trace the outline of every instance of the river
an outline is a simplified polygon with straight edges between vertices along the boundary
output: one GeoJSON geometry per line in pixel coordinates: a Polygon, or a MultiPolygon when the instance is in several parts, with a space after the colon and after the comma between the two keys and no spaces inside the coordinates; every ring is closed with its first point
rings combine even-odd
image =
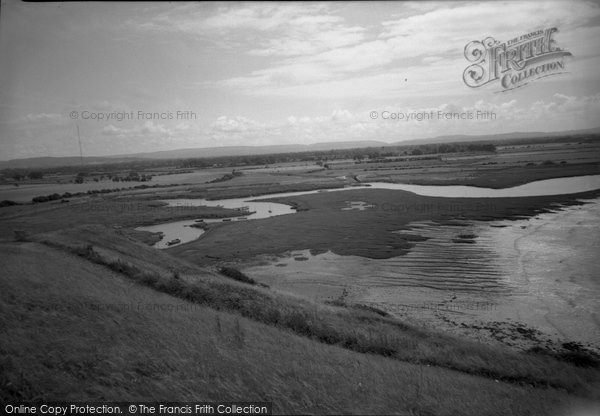
{"type": "MultiPolygon", "coordinates": [[[[322,189],[309,191],[278,193],[254,197],[215,200],[199,199],[177,199],[163,200],[170,206],[178,207],[185,206],[206,206],[215,207],[219,206],[231,209],[248,209],[248,213],[225,220],[230,221],[258,219],[281,215],[292,214],[296,212],[293,208],[287,205],[270,202],[260,202],[265,199],[314,194],[321,192],[330,192],[351,191],[357,189],[378,189],[403,190],[426,196],[451,197],[482,197],[486,198],[555,195],[576,193],[600,189],[600,175],[587,175],[575,177],[552,179],[532,182],[511,188],[496,189],[467,186],[436,186],[399,184],[376,182],[357,186],[333,189],[322,189]]],[[[163,233],[162,239],[155,244],[155,248],[164,248],[189,242],[199,238],[205,230],[189,226],[196,224],[196,220],[171,222],[150,226],[140,227],[136,230],[163,233]],[[179,239],[179,243],[168,245],[175,239],[179,239]]],[[[224,221],[223,219],[203,219],[207,223],[224,221]]]]}
{"type": "MultiPolygon", "coordinates": [[[[242,271],[251,277],[276,289],[320,301],[339,301],[373,306],[411,322],[486,340],[493,340],[524,348],[548,341],[576,341],[598,350],[600,342],[600,263],[597,258],[600,248],[600,198],[578,205],[520,220],[475,221],[461,226],[445,226],[429,222],[411,223],[408,227],[428,239],[417,243],[406,255],[385,259],[372,259],[355,256],[340,256],[330,252],[313,255],[308,250],[262,256],[241,264],[242,271]]],[[[402,190],[428,196],[457,197],[510,197],[577,193],[600,188],[600,175],[545,180],[505,189],[492,189],[461,186],[425,186],[383,183],[373,183],[358,187],[273,194],[255,197],[210,201],[203,199],[165,200],[170,206],[203,205],[248,210],[230,221],[250,220],[295,213],[290,206],[262,200],[270,198],[312,194],[319,192],[349,192],[357,188],[402,190]]],[[[164,248],[171,239],[178,238],[184,243],[200,237],[204,231],[190,226],[196,221],[180,221],[137,229],[164,233],[164,237],[155,247],[164,248]]],[[[372,209],[370,205],[361,201],[349,201],[347,209],[372,209]]],[[[206,223],[223,221],[219,219],[204,219],[206,223]]]]}

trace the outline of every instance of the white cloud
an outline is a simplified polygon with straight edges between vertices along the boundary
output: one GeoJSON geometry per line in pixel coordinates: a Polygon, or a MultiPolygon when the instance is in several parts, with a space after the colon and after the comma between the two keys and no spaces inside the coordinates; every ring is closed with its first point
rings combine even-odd
{"type": "Polygon", "coordinates": [[[265,129],[266,125],[250,119],[245,117],[240,116],[229,118],[226,116],[219,116],[216,121],[211,124],[211,128],[216,131],[241,133],[251,131],[260,131],[265,129]]]}
{"type": "Polygon", "coordinates": [[[549,117],[556,118],[567,121],[576,118],[580,118],[590,122],[594,122],[598,123],[598,115],[600,115],[600,94],[589,96],[578,97],[555,93],[552,101],[539,100],[533,103],[531,110],[532,114],[537,117],[549,117]]]}
{"type": "Polygon", "coordinates": [[[358,43],[364,39],[364,27],[346,25],[342,17],[330,13],[328,4],[264,3],[236,3],[211,10],[209,6],[194,4],[181,6],[162,13],[148,21],[136,22],[130,20],[129,24],[143,31],[169,32],[185,34],[223,45],[236,46],[243,43],[247,54],[259,56],[296,56],[307,55],[358,43]]]}
{"type": "Polygon", "coordinates": [[[19,120],[22,122],[31,123],[39,123],[62,124],[69,120],[64,115],[55,113],[39,113],[33,114],[31,113],[26,115],[23,119],[19,120]]]}
{"type": "Polygon", "coordinates": [[[189,3],[149,5],[140,8],[125,4],[118,9],[99,6],[91,12],[76,3],[65,5],[66,14],[49,5],[50,14],[29,7],[21,20],[35,22],[36,30],[23,37],[13,24],[3,56],[13,70],[1,72],[5,78],[0,123],[3,154],[78,153],[76,122],[69,118],[69,111],[148,111],[158,105],[171,109],[190,109],[198,112],[198,120],[106,121],[78,120],[85,151],[91,154],[134,152],[183,147],[376,139],[390,141],[427,136],[534,130],[560,130],[597,126],[599,110],[600,3],[581,1],[497,1],[493,2],[379,2],[375,5],[362,3],[189,3]],[[497,83],[476,89],[467,88],[461,76],[468,63],[462,53],[467,42],[493,36],[501,42],[540,28],[558,26],[557,45],[573,53],[572,59],[566,59],[568,72],[501,95],[497,83]],[[429,110],[462,111],[481,109],[497,112],[498,120],[448,122],[414,121],[401,123],[369,118],[370,110],[425,111],[429,110]],[[51,67],[57,82],[45,82],[39,71],[51,67]],[[64,48],[48,54],[49,41],[66,42],[64,48]],[[40,53],[22,55],[21,50],[35,50],[40,53]],[[59,25],[44,26],[57,18],[59,25]]]}
{"type": "MultiPolygon", "coordinates": [[[[354,85],[369,79],[385,79],[386,75],[402,69],[414,72],[417,76],[409,76],[413,81],[419,78],[418,73],[432,73],[431,68],[461,64],[453,76],[458,79],[467,63],[463,56],[463,49],[468,42],[492,36],[501,41],[541,28],[559,26],[559,46],[576,45],[576,53],[586,56],[600,54],[598,37],[594,38],[600,29],[585,27],[589,21],[600,15],[600,7],[594,3],[560,1],[556,2],[508,2],[468,3],[440,3],[438,8],[423,7],[424,12],[419,14],[413,9],[413,14],[381,23],[379,32],[368,38],[365,30],[356,32],[361,34],[348,44],[330,43],[328,50],[305,46],[304,42],[311,38],[292,36],[271,40],[271,48],[252,49],[250,53],[266,55],[299,56],[281,59],[275,63],[244,75],[223,80],[216,85],[239,89],[246,93],[256,95],[308,95],[308,91],[320,90],[316,95],[348,96],[357,95],[345,88],[339,88],[346,81],[354,85]],[[420,68],[413,67],[418,63],[420,68]]],[[[423,83],[415,94],[430,92],[431,84],[423,83]]],[[[375,85],[372,90],[380,90],[380,85],[375,85]]]]}
{"type": "Polygon", "coordinates": [[[163,124],[154,122],[153,120],[149,120],[141,124],[119,127],[112,124],[109,124],[101,129],[102,136],[112,136],[123,139],[156,137],[169,138],[174,136],[179,132],[186,129],[181,129],[179,125],[169,128],[163,124]]]}
{"type": "Polygon", "coordinates": [[[378,119],[372,119],[367,110],[353,111],[341,108],[335,109],[328,115],[311,117],[292,114],[279,122],[262,123],[243,117],[220,117],[212,126],[212,134],[224,143],[231,144],[261,144],[268,143],[265,138],[277,138],[277,143],[313,143],[323,141],[376,140],[392,142],[418,138],[457,134],[483,135],[513,132],[517,130],[529,130],[558,131],[579,128],[587,122],[589,127],[593,126],[594,116],[600,113],[600,94],[578,98],[561,94],[555,94],[550,101],[537,101],[531,104],[520,103],[517,99],[500,100],[496,101],[480,100],[467,104],[462,104],[450,102],[433,107],[423,107],[405,106],[395,103],[382,105],[377,110],[379,115],[378,119]],[[434,118],[414,119],[382,118],[383,111],[411,114],[434,112],[434,118]],[[460,119],[450,119],[438,118],[438,111],[447,114],[472,114],[474,118],[460,119]],[[484,113],[495,114],[495,118],[483,117],[484,113]]]}

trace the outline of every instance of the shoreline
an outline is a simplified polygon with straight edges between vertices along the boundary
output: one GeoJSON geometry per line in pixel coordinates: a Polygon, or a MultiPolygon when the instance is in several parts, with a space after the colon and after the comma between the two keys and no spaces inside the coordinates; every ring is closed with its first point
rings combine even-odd
{"type": "MultiPolygon", "coordinates": [[[[474,224],[468,229],[477,235],[479,250],[496,246],[501,257],[498,282],[509,291],[483,290],[464,292],[460,287],[438,288],[419,276],[406,280],[412,273],[407,267],[414,261],[402,256],[395,259],[373,260],[339,256],[331,252],[314,253],[307,250],[260,256],[246,261],[229,263],[256,280],[269,285],[272,289],[308,298],[318,302],[352,306],[361,305],[386,312],[404,321],[490,344],[501,344],[517,350],[541,349],[558,353],[568,344],[575,348],[600,353],[600,337],[594,337],[600,327],[594,319],[594,293],[599,293],[600,288],[597,282],[591,284],[585,282],[584,275],[594,276],[595,271],[576,270],[580,283],[573,282],[572,276],[562,271],[548,274],[540,266],[550,264],[544,259],[528,260],[530,277],[519,271],[519,263],[514,261],[515,256],[526,254],[526,247],[519,247],[519,241],[530,244],[539,240],[544,241],[555,231],[546,229],[548,225],[555,225],[554,215],[570,218],[563,233],[570,234],[569,230],[576,228],[582,214],[593,212],[592,219],[597,222],[600,203],[598,199],[591,210],[572,209],[532,219],[538,224],[528,224],[531,220],[522,220],[506,228],[492,227],[482,223],[474,224]],[[387,276],[391,272],[397,277],[393,280],[376,276],[387,276]],[[558,302],[553,298],[557,295],[565,298],[558,302]],[[374,270],[371,278],[365,275],[374,270]]],[[[550,257],[559,265],[568,254],[560,254],[562,245],[551,251],[550,257]]],[[[428,252],[418,247],[409,256],[430,257],[432,262],[438,261],[428,252]]],[[[436,234],[453,227],[437,226],[429,232],[436,234]]],[[[439,267],[447,268],[453,263],[449,260],[439,267]]],[[[572,241],[563,245],[570,246],[583,244],[572,241]]],[[[458,248],[454,255],[459,256],[463,249],[458,248]]],[[[478,250],[475,246],[466,250],[478,250]]],[[[495,262],[494,256],[488,261],[495,262]]]]}
{"type": "Polygon", "coordinates": [[[403,228],[408,234],[412,232],[408,223],[428,220],[443,225],[454,225],[458,226],[469,221],[514,220],[530,218],[542,213],[555,211],[563,207],[586,204],[585,200],[600,197],[600,190],[590,191],[574,194],[528,197],[476,198],[458,198],[426,197],[405,191],[391,191],[365,188],[353,190],[351,199],[346,192],[325,192],[292,197],[264,199],[271,202],[283,203],[300,209],[297,213],[244,222],[232,222],[224,226],[212,227],[198,239],[166,250],[170,253],[200,265],[208,265],[237,258],[246,259],[262,254],[273,254],[296,250],[311,249],[319,251],[329,250],[340,255],[356,255],[373,259],[389,258],[408,253],[415,243],[409,238],[389,233],[403,228]],[[348,199],[364,201],[381,207],[385,204],[395,204],[397,210],[341,210],[348,199]],[[432,210],[419,210],[423,206],[431,206],[432,210]],[[244,241],[240,241],[237,235],[245,235],[244,241]]]}
{"type": "MultiPolygon", "coordinates": [[[[484,171],[472,170],[475,176],[469,177],[447,179],[434,179],[430,177],[421,178],[417,176],[426,176],[422,173],[408,175],[406,179],[389,179],[390,175],[386,175],[379,177],[366,175],[365,181],[396,183],[427,186],[471,186],[480,188],[505,189],[523,185],[529,183],[543,180],[595,175],[600,174],[600,164],[596,162],[589,162],[585,163],[574,163],[566,165],[534,166],[514,166],[506,168],[494,168],[484,171]]],[[[393,175],[402,175],[395,172],[393,175]]],[[[450,168],[449,173],[454,172],[450,168]]]]}

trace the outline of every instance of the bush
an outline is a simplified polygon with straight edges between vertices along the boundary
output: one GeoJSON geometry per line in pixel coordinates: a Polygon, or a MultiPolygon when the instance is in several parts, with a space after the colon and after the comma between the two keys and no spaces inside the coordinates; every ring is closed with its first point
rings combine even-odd
{"type": "Polygon", "coordinates": [[[40,196],[32,198],[32,202],[35,203],[37,203],[46,202],[50,200],[47,196],[40,196]]]}
{"type": "Polygon", "coordinates": [[[24,242],[29,241],[29,233],[23,230],[14,230],[15,237],[15,241],[20,242],[24,242]]]}
{"type": "Polygon", "coordinates": [[[245,274],[234,268],[228,267],[222,267],[218,270],[223,275],[238,281],[249,284],[253,285],[257,284],[255,280],[245,275],[245,274]]]}
{"type": "Polygon", "coordinates": [[[29,179],[42,179],[43,177],[43,173],[38,171],[33,171],[29,173],[27,175],[29,179]]]}
{"type": "Polygon", "coordinates": [[[575,342],[567,342],[562,344],[563,350],[556,355],[558,359],[568,362],[580,367],[598,367],[600,364],[600,357],[594,352],[589,350],[579,343],[575,342]]]}
{"type": "Polygon", "coordinates": [[[297,311],[293,311],[284,316],[283,321],[283,325],[291,329],[295,332],[299,334],[309,336],[314,335],[313,330],[314,330],[309,323],[305,315],[297,311]]]}
{"type": "Polygon", "coordinates": [[[221,177],[208,182],[209,183],[215,183],[227,181],[231,180],[236,177],[244,175],[242,174],[244,173],[240,171],[236,171],[235,169],[230,173],[226,174],[221,177]]]}
{"type": "Polygon", "coordinates": [[[4,200],[0,202],[0,207],[3,207],[16,205],[20,205],[19,203],[11,200],[4,200]]]}
{"type": "Polygon", "coordinates": [[[590,354],[582,351],[568,351],[557,354],[557,358],[563,361],[565,361],[580,367],[599,367],[599,361],[594,357],[590,354]]]}

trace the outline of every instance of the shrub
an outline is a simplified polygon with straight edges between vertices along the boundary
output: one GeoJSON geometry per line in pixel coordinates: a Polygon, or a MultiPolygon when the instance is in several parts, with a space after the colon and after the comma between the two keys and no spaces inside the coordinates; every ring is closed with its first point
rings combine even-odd
{"type": "Polygon", "coordinates": [[[249,284],[253,285],[257,284],[255,280],[245,275],[245,274],[234,268],[228,267],[222,267],[218,270],[223,275],[238,281],[249,284]]]}
{"type": "Polygon", "coordinates": [[[28,174],[29,179],[42,179],[43,177],[43,173],[38,171],[33,171],[29,173],[28,174]]]}
{"type": "Polygon", "coordinates": [[[24,242],[29,241],[29,233],[23,230],[14,230],[15,238],[16,241],[20,242],[24,242]]]}
{"type": "Polygon", "coordinates": [[[305,315],[300,312],[296,311],[292,311],[283,317],[283,325],[291,329],[295,332],[299,334],[308,336],[313,335],[313,328],[311,328],[305,315]]]}
{"type": "Polygon", "coordinates": [[[45,202],[49,201],[49,198],[46,196],[40,196],[32,198],[32,202],[34,203],[38,203],[45,202]]]}

